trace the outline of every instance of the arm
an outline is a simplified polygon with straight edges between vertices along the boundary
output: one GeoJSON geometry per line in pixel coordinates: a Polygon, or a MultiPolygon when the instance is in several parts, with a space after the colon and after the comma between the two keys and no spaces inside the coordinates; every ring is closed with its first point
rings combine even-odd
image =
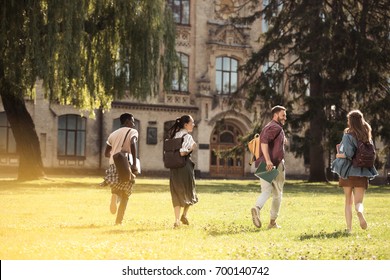
{"type": "Polygon", "coordinates": [[[344,134],[342,140],[340,147],[340,151],[336,154],[336,158],[350,159],[351,160],[355,153],[356,148],[352,138],[353,136],[346,134],[344,134]]]}
{"type": "Polygon", "coordinates": [[[189,151],[183,152],[181,150],[180,155],[182,156],[186,156],[190,154],[196,147],[196,143],[193,143],[190,149],[187,150],[189,151]]]}
{"type": "Polygon", "coordinates": [[[274,166],[271,160],[270,161],[269,150],[269,145],[266,143],[261,143],[261,149],[266,163],[266,167],[267,171],[268,171],[272,170],[274,166]]]}
{"type": "Polygon", "coordinates": [[[108,157],[109,158],[111,154],[111,151],[112,147],[107,144],[105,150],[105,157],[108,157]]]}
{"type": "Polygon", "coordinates": [[[182,147],[180,150],[180,155],[182,156],[186,156],[190,154],[196,147],[196,143],[195,142],[190,134],[187,134],[183,136],[183,140],[182,147]]]}
{"type": "Polygon", "coordinates": [[[136,138],[135,136],[131,138],[130,146],[130,150],[132,155],[132,161],[133,163],[131,167],[132,172],[136,174],[138,173],[138,170],[136,165],[137,153],[137,146],[136,144],[137,140],[137,136],[136,138]]]}

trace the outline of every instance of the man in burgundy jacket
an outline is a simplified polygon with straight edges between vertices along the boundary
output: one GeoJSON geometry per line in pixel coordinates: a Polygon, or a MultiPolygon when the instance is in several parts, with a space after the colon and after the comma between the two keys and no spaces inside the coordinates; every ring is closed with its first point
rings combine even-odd
{"type": "Polygon", "coordinates": [[[267,229],[277,228],[281,228],[276,222],[280,209],[285,179],[285,172],[284,159],[285,151],[284,147],[286,140],[282,125],[283,126],[286,121],[286,108],[279,105],[273,107],[271,111],[272,115],[272,119],[262,130],[260,136],[262,155],[256,163],[257,167],[260,162],[265,162],[267,170],[269,171],[273,168],[277,168],[279,172],[277,177],[270,183],[260,178],[261,189],[261,193],[256,202],[254,207],[251,209],[252,221],[257,228],[261,228],[260,211],[272,193],[272,203],[270,213],[270,222],[267,229]]]}

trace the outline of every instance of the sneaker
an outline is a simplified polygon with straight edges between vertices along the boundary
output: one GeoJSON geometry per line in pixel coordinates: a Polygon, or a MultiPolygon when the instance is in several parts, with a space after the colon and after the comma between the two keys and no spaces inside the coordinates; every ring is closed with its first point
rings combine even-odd
{"type": "Polygon", "coordinates": [[[115,214],[117,210],[117,208],[118,196],[116,194],[112,194],[111,199],[110,208],[110,212],[113,214],[115,214]]]}
{"type": "Polygon", "coordinates": [[[279,229],[282,227],[280,226],[276,223],[274,224],[269,224],[267,228],[270,229],[279,229]]]}
{"type": "Polygon", "coordinates": [[[367,223],[364,216],[362,212],[357,212],[357,215],[359,219],[360,225],[361,228],[363,229],[367,229],[367,223]]]}
{"type": "Polygon", "coordinates": [[[253,223],[257,228],[261,228],[261,224],[260,217],[259,209],[257,207],[253,207],[251,210],[252,219],[253,223]]]}
{"type": "Polygon", "coordinates": [[[183,223],[181,224],[188,225],[189,225],[189,222],[187,218],[183,215],[182,214],[180,221],[183,223]]]}

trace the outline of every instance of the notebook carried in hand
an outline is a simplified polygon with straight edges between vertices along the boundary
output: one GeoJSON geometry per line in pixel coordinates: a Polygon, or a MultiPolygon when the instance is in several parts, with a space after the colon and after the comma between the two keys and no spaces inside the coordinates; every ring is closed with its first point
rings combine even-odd
{"type": "Polygon", "coordinates": [[[265,162],[261,162],[258,167],[254,174],[257,177],[266,181],[270,183],[276,178],[279,173],[279,171],[275,168],[269,171],[266,170],[266,164],[265,162]]]}

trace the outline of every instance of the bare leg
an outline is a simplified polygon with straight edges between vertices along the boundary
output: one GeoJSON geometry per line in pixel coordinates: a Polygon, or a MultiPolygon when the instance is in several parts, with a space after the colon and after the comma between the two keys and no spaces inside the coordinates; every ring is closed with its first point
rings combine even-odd
{"type": "Polygon", "coordinates": [[[183,210],[183,216],[186,217],[187,215],[188,210],[189,210],[190,205],[186,205],[183,210]]]}
{"type": "Polygon", "coordinates": [[[175,220],[174,227],[176,227],[180,225],[180,213],[181,207],[179,206],[174,206],[174,207],[175,220]]]}
{"type": "Polygon", "coordinates": [[[181,224],[188,225],[189,225],[189,222],[187,218],[187,213],[189,209],[190,205],[186,205],[185,207],[184,205],[183,213],[180,219],[180,221],[183,223],[181,224]]]}
{"type": "Polygon", "coordinates": [[[352,231],[352,210],[353,196],[352,187],[343,187],[344,192],[345,196],[345,216],[347,228],[347,231],[350,232],[352,231]]]}
{"type": "Polygon", "coordinates": [[[117,208],[117,198],[118,198],[116,194],[112,194],[110,204],[110,211],[112,214],[116,214],[117,208]]]}

